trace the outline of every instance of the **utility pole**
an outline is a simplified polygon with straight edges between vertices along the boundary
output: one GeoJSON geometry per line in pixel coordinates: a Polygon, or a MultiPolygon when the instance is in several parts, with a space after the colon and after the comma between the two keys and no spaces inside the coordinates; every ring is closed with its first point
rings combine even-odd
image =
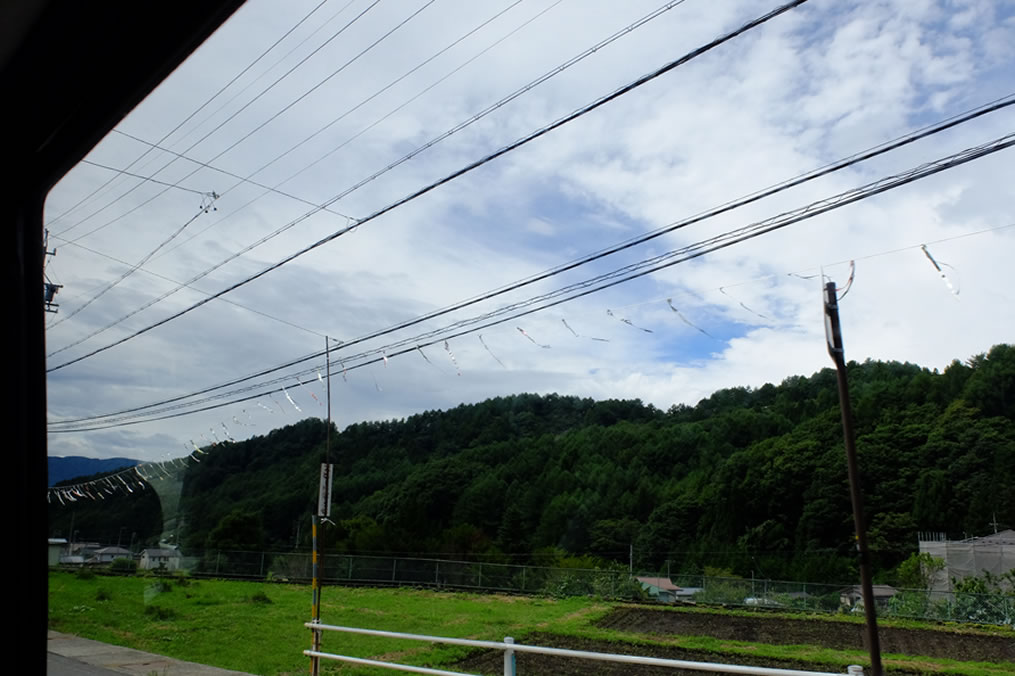
{"type": "MultiPolygon", "coordinates": [[[[330,363],[330,339],[325,335],[326,351],[326,396],[328,401],[327,408],[326,435],[326,456],[321,468],[318,508],[312,516],[312,623],[320,624],[322,558],[319,551],[318,530],[319,523],[330,516],[331,502],[331,492],[334,467],[331,463],[330,444],[331,418],[330,363]]],[[[321,652],[321,630],[314,628],[312,632],[312,651],[321,652]]],[[[311,657],[310,676],[319,676],[320,661],[318,657],[311,657]]]]}
{"type": "Polygon", "coordinates": [[[57,252],[55,248],[51,251],[48,250],[48,229],[44,231],[44,244],[43,248],[44,260],[43,270],[44,280],[44,311],[57,314],[59,305],[54,302],[55,297],[57,293],[63,286],[51,282],[45,273],[45,269],[49,257],[55,256],[57,252]]]}
{"type": "Polygon", "coordinates": [[[829,281],[824,287],[825,327],[829,353],[836,366],[838,387],[854,521],[856,534],[856,542],[866,623],[866,633],[871,662],[871,676],[882,676],[882,668],[868,549],[863,514],[862,498],[858,466],[856,458],[855,437],[846,370],[846,366],[838,307],[838,297],[835,282],[829,281]]]}

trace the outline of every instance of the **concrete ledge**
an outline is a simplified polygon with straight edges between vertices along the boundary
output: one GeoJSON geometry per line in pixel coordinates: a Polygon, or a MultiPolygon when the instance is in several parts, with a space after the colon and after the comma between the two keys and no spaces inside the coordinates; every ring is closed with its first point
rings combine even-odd
{"type": "MultiPolygon", "coordinates": [[[[208,666],[103,643],[96,641],[49,630],[48,635],[47,649],[49,653],[73,660],[77,662],[106,670],[112,674],[127,674],[133,676],[148,676],[153,672],[170,676],[251,676],[245,673],[208,666]]],[[[48,670],[49,676],[60,676],[60,674],[48,670]]]]}

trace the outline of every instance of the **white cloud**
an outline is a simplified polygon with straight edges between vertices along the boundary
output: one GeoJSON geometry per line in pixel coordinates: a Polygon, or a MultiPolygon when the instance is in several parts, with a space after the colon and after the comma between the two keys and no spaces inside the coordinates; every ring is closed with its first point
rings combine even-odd
{"type": "MultiPolygon", "coordinates": [[[[323,333],[346,341],[478,295],[746,194],[1009,93],[1015,26],[1011,4],[886,1],[809,3],[501,159],[422,196],[227,296],[283,322],[217,301],[109,351],[50,374],[51,419],[108,413],[202,389],[324,348],[323,333]]],[[[407,353],[334,379],[336,418],[341,425],[525,391],[640,398],[661,407],[694,402],[721,387],[761,384],[828,366],[818,282],[789,275],[825,272],[842,284],[855,257],[856,280],[842,306],[848,357],[908,360],[938,368],[1015,336],[1015,320],[1004,277],[1015,228],[955,240],[965,233],[1008,225],[1014,192],[1009,151],[577,301],[481,330],[493,357],[473,334],[450,340],[461,377],[441,343],[407,353]],[[960,288],[958,299],[949,292],[917,245],[925,242],[960,288]],[[665,304],[668,297],[698,329],[687,325],[665,304]],[[650,334],[607,316],[607,307],[650,334]],[[527,342],[519,326],[549,350],[527,342]]],[[[522,4],[367,103],[356,105],[498,11],[484,3],[437,4],[213,164],[246,176],[338,116],[336,124],[255,177],[272,186],[317,161],[281,188],[315,203],[331,198],[656,7],[655,2],[563,2],[466,66],[466,61],[550,4],[522,4]],[[458,67],[462,68],[397,112],[391,112],[458,67]]],[[[765,10],[756,3],[686,2],[333,204],[335,210],[362,217],[608,92],[765,10]]],[[[1006,110],[870,162],[547,280],[336,353],[336,357],[414,336],[828,196],[1010,132],[1013,112],[1006,110]]],[[[136,261],[198,210],[201,195],[172,189],[144,204],[164,188],[123,177],[50,226],[60,251],[47,270],[61,284],[61,313],[68,313],[126,268],[55,237],[90,214],[96,214],[65,234],[71,240],[105,224],[79,243],[128,262],[136,261]]],[[[183,281],[308,212],[308,205],[245,184],[203,167],[154,151],[129,170],[201,192],[218,191],[217,212],[202,215],[146,270],[183,281]]],[[[120,126],[127,132],[157,142],[312,6],[250,2],[120,126]]],[[[50,436],[53,453],[159,459],[226,422],[235,434],[260,432],[300,417],[282,396],[271,415],[252,401],[185,417],[106,431],[50,436]]],[[[382,5],[186,154],[207,162],[365,48],[410,11],[401,3],[382,5]]],[[[362,8],[358,2],[302,44],[336,9],[328,5],[226,93],[165,141],[179,153],[190,147],[362,8]]],[[[320,212],[193,284],[202,291],[217,291],[346,225],[342,217],[320,212]]],[[[140,271],[46,337],[51,351],[95,331],[175,285],[140,271]]],[[[53,365],[128,334],[203,297],[186,289],[92,340],[54,357],[53,365]]],[[[82,164],[55,188],[46,209],[52,220],[107,181],[110,173],[82,164]]],[[[113,133],[91,155],[96,162],[126,168],[146,147],[113,133]]],[[[302,387],[289,392],[308,416],[322,411],[302,387]]]]}

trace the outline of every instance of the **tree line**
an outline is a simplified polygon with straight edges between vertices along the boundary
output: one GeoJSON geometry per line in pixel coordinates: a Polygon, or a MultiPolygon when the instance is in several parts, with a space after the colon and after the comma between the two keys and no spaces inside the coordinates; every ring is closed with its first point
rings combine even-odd
{"type": "MultiPolygon", "coordinates": [[[[333,524],[323,530],[327,552],[356,554],[377,553],[539,564],[583,557],[583,563],[630,563],[642,571],[701,572],[707,568],[776,579],[834,582],[855,578],[852,519],[834,370],[825,369],[808,377],[793,376],[779,384],[723,389],[693,406],[677,405],[664,411],[636,400],[597,401],[573,396],[520,394],[394,420],[358,423],[331,434],[331,459],[335,464],[333,524]]],[[[871,361],[848,364],[870,543],[879,580],[894,581],[900,563],[917,550],[917,531],[943,531],[954,537],[989,532],[991,522],[1015,527],[1015,347],[1002,345],[939,372],[908,363],[871,361]]],[[[319,466],[325,459],[325,423],[309,419],[242,442],[223,444],[186,470],[181,501],[185,546],[197,550],[253,549],[286,551],[309,546],[309,513],[315,509],[319,466]]]]}

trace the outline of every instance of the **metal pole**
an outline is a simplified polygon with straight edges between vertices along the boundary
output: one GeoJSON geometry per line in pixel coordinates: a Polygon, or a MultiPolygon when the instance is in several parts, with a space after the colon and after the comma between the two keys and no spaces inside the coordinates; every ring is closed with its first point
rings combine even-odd
{"type": "Polygon", "coordinates": [[[325,335],[326,349],[326,380],[327,412],[326,454],[325,462],[331,464],[330,447],[331,415],[330,364],[330,339],[325,335]]]}
{"type": "MultiPolygon", "coordinates": [[[[312,518],[312,620],[315,624],[320,622],[320,604],[318,570],[318,516],[313,513],[312,518]]],[[[321,633],[319,629],[312,629],[312,650],[320,653],[321,643],[321,633]]],[[[310,669],[311,676],[319,676],[320,661],[318,657],[312,655],[310,669]]]]}
{"type": "MultiPolygon", "coordinates": [[[[516,660],[514,651],[510,648],[504,650],[503,661],[504,668],[503,672],[504,676],[516,676],[516,660]]],[[[515,640],[511,637],[504,637],[504,643],[508,645],[513,645],[515,640]]]]}
{"type": "Polygon", "coordinates": [[[847,379],[836,286],[834,282],[830,281],[824,287],[826,330],[829,353],[836,365],[838,389],[852,504],[866,625],[867,642],[870,654],[872,676],[882,676],[882,667],[876,617],[876,610],[873,594],[868,547],[863,516],[863,507],[858,464],[856,459],[855,434],[847,379]]]}
{"type": "MultiPolygon", "coordinates": [[[[321,570],[318,537],[318,528],[319,518],[318,514],[312,514],[312,620],[316,623],[320,623],[321,584],[320,580],[321,570]]],[[[330,339],[325,335],[326,351],[326,396],[328,400],[326,430],[326,463],[330,464],[331,401],[330,382],[330,339]]],[[[315,653],[320,652],[321,644],[321,631],[314,629],[312,633],[312,649],[315,653]]],[[[310,671],[312,676],[319,676],[320,658],[312,655],[310,671]]]]}

